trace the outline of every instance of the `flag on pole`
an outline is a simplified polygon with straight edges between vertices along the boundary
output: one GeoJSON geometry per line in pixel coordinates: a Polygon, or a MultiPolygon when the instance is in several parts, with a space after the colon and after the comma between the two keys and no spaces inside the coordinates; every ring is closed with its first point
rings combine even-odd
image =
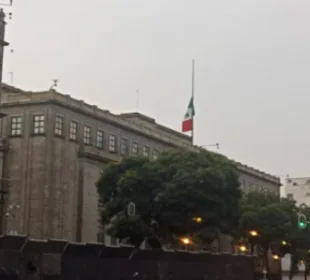
{"type": "Polygon", "coordinates": [[[193,97],[191,97],[189,104],[187,108],[186,115],[185,113],[184,119],[182,123],[182,132],[186,132],[194,130],[193,129],[193,121],[195,114],[194,104],[193,101],[193,97]]]}

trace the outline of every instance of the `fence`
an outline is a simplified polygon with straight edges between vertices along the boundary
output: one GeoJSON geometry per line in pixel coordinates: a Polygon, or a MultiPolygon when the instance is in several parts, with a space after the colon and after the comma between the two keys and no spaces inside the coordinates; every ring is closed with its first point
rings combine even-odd
{"type": "Polygon", "coordinates": [[[228,254],[194,253],[180,251],[175,252],[147,250],[139,251],[130,259],[129,258],[133,251],[133,247],[106,247],[101,244],[86,244],[70,243],[60,240],[51,240],[45,241],[28,239],[23,236],[5,236],[0,238],[0,279],[13,279],[80,280],[129,280],[133,279],[138,280],[255,280],[254,257],[228,254]]]}

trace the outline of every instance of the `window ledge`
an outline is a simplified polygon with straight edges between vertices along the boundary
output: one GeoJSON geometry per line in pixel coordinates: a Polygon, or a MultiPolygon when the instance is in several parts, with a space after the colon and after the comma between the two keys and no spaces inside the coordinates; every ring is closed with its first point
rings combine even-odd
{"type": "Polygon", "coordinates": [[[70,143],[71,142],[78,143],[78,139],[71,139],[69,138],[70,143]]]}
{"type": "Polygon", "coordinates": [[[41,136],[46,136],[46,135],[45,131],[44,133],[32,133],[31,135],[32,137],[41,136]]]}
{"type": "Polygon", "coordinates": [[[55,136],[55,137],[65,140],[65,136],[63,135],[54,134],[55,136]]]}
{"type": "Polygon", "coordinates": [[[87,143],[83,142],[83,145],[88,146],[92,146],[92,144],[91,143],[87,143]]]}

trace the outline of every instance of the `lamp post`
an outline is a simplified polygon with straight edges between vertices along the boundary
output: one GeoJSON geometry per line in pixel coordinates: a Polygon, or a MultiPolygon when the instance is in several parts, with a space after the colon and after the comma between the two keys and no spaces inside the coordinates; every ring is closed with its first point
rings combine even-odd
{"type": "Polygon", "coordinates": [[[262,273],[263,273],[263,280],[267,280],[267,275],[268,273],[265,266],[262,273]]]}
{"type": "Polygon", "coordinates": [[[212,147],[216,147],[216,149],[219,149],[220,148],[220,144],[218,143],[214,143],[216,144],[209,144],[198,146],[201,148],[212,147]]]}
{"type": "Polygon", "coordinates": [[[186,251],[189,251],[189,245],[190,245],[194,242],[188,237],[182,237],[184,238],[180,238],[180,240],[185,247],[186,251]]]}
{"type": "Polygon", "coordinates": [[[247,251],[247,247],[244,245],[240,245],[239,247],[239,251],[243,253],[245,253],[247,251]]]}
{"type": "Polygon", "coordinates": [[[250,230],[248,233],[250,237],[249,240],[250,238],[250,250],[251,248],[250,252],[252,256],[254,253],[255,243],[254,239],[258,237],[259,235],[259,233],[255,230],[250,230]]]}

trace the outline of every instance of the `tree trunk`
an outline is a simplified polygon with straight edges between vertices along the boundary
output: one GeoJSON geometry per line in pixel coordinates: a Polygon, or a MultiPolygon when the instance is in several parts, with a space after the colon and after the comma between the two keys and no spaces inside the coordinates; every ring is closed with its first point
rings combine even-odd
{"type": "Polygon", "coordinates": [[[292,280],[295,273],[297,263],[297,259],[294,254],[291,254],[291,260],[290,267],[289,276],[289,280],[292,280]]]}
{"type": "Polygon", "coordinates": [[[264,257],[265,267],[267,274],[267,279],[270,279],[269,274],[269,269],[270,271],[269,264],[269,247],[264,247],[264,257]]]}
{"type": "Polygon", "coordinates": [[[253,255],[254,255],[254,251],[255,245],[254,243],[250,243],[250,254],[253,255]]]}

